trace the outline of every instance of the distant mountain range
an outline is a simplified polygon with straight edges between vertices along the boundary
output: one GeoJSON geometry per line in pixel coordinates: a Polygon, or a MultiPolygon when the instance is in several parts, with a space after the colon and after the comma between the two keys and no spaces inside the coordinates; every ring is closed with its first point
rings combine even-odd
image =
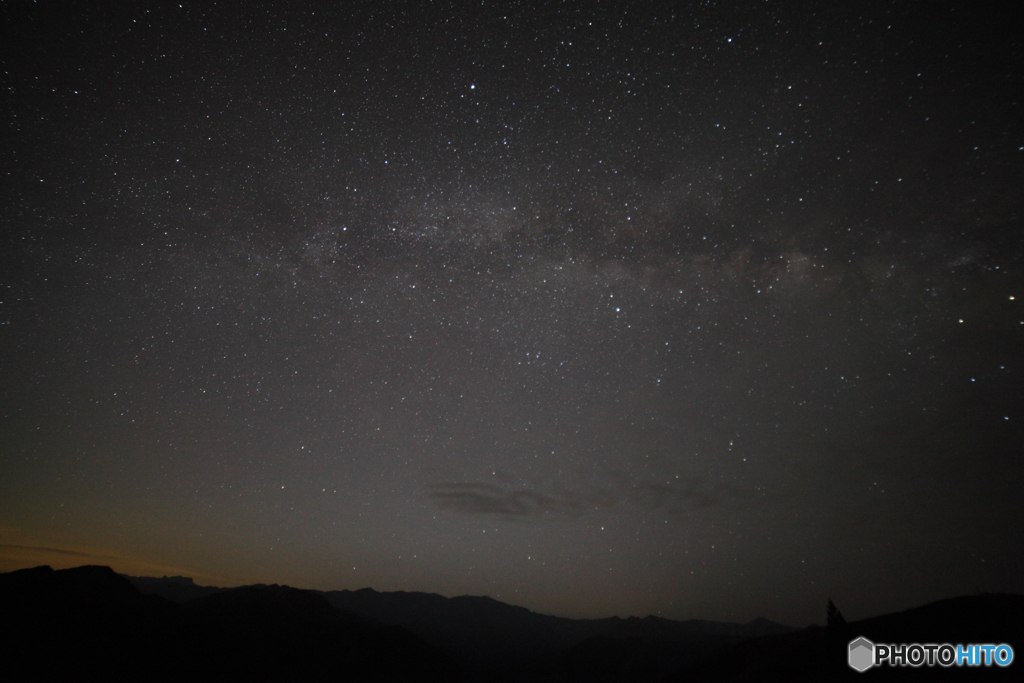
{"type": "MultiPolygon", "coordinates": [[[[569,619],[539,614],[486,597],[464,596],[451,598],[422,592],[378,592],[368,588],[355,591],[309,592],[321,595],[337,609],[386,625],[404,628],[453,659],[475,676],[486,674],[489,680],[535,680],[542,674],[558,672],[557,680],[589,680],[642,681],[657,680],[684,666],[748,638],[791,632],[791,628],[762,619],[743,624],[696,620],[680,622],[651,616],[644,618],[569,619]],[[591,664],[600,661],[599,668],[591,664]]],[[[181,604],[226,590],[197,585],[187,577],[126,577],[143,593],[153,594],[181,604]]]]}
{"type": "Polygon", "coordinates": [[[574,620],[542,615],[484,597],[445,597],[433,594],[364,590],[324,592],[260,585],[229,589],[199,586],[188,577],[126,577],[106,567],[89,566],[57,571],[45,566],[0,575],[0,680],[303,681],[521,681],[574,682],[844,680],[863,675],[874,678],[1016,678],[1019,662],[1006,669],[875,669],[861,675],[846,666],[846,644],[860,635],[878,642],[947,642],[1024,644],[1024,596],[997,595],[954,598],[904,612],[832,627],[797,630],[762,619],[745,624],[646,618],[574,620]]]}

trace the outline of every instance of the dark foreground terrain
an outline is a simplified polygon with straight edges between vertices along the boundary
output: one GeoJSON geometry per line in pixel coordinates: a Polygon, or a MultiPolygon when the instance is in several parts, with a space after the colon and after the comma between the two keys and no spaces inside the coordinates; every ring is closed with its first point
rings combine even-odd
{"type": "Polygon", "coordinates": [[[1021,679],[1019,661],[1008,667],[873,669],[859,675],[846,665],[846,643],[861,635],[877,642],[1010,643],[1016,651],[1023,642],[1024,596],[992,595],[957,598],[863,621],[796,630],[761,619],[745,625],[692,620],[683,622],[654,618],[575,620],[541,615],[484,597],[447,598],[427,593],[380,593],[372,590],[323,592],[260,585],[229,589],[198,586],[184,577],[124,577],[106,567],[89,566],[57,571],[42,566],[0,575],[0,663],[2,680],[309,681],[620,681],[900,680],[1021,679]]]}
{"type": "Polygon", "coordinates": [[[440,681],[458,679],[459,669],[444,655],[400,627],[387,627],[336,609],[316,593],[279,586],[252,586],[217,592],[179,605],[156,595],[143,595],[126,579],[106,567],[89,566],[59,571],[41,567],[0,575],[0,663],[2,680],[271,681],[440,681]]]}
{"type": "Polygon", "coordinates": [[[1024,595],[991,594],[947,599],[901,612],[828,627],[814,627],[790,633],[745,641],[716,656],[705,659],[681,670],[669,678],[667,683],[701,683],[713,681],[844,681],[985,680],[1024,681],[1024,662],[1020,661],[1024,644],[1024,595]],[[847,666],[847,647],[851,640],[864,637],[875,643],[1010,644],[1016,653],[1010,666],[892,667],[885,665],[858,672],[847,666]]]}

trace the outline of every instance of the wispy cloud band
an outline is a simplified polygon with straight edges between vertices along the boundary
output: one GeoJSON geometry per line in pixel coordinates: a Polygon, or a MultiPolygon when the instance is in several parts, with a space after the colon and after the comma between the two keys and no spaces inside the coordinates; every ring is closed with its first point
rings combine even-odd
{"type": "Polygon", "coordinates": [[[608,509],[623,505],[638,507],[673,515],[709,508],[731,501],[745,500],[751,497],[751,492],[737,486],[720,483],[711,484],[695,477],[664,484],[651,482],[627,483],[623,477],[613,477],[607,485],[575,490],[561,489],[552,492],[508,487],[488,482],[441,482],[428,485],[428,495],[439,508],[468,514],[512,518],[527,518],[545,515],[564,516],[578,516],[591,509],[608,509]]]}

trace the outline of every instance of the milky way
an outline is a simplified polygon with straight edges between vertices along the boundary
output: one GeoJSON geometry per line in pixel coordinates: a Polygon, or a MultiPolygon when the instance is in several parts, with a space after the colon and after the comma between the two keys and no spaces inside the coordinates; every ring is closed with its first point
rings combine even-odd
{"type": "Polygon", "coordinates": [[[1023,368],[1021,45],[1018,37],[967,6],[908,3],[806,9],[669,3],[516,6],[306,3],[277,8],[178,6],[4,8],[2,190],[0,214],[0,568],[99,562],[133,574],[186,574],[217,585],[275,581],[300,586],[484,594],[545,613],[820,622],[830,595],[851,619],[976,591],[1020,591],[1023,368]]]}

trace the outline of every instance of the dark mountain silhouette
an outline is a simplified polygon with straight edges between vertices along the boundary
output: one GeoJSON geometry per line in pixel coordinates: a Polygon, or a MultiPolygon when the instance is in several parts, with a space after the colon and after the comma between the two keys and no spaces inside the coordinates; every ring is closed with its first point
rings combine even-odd
{"type": "Polygon", "coordinates": [[[827,628],[814,626],[797,632],[748,640],[732,647],[719,655],[700,661],[677,672],[667,681],[682,683],[699,683],[707,681],[822,681],[887,680],[986,680],[990,678],[1007,681],[1021,679],[1020,663],[1016,661],[1008,667],[874,667],[863,673],[856,672],[847,665],[847,646],[851,640],[862,636],[876,643],[1010,644],[1017,653],[1024,644],[1024,595],[994,594],[947,599],[905,611],[847,623],[834,622],[827,628]]]}
{"type": "Polygon", "coordinates": [[[158,597],[142,595],[126,580],[106,567],[86,566],[55,572],[49,566],[0,574],[0,676],[5,680],[81,680],[90,672],[108,672],[113,680],[128,678],[129,672],[137,672],[152,680],[174,680],[181,669],[175,652],[166,646],[174,641],[183,624],[180,610],[158,597]]]}
{"type": "Polygon", "coordinates": [[[508,677],[519,671],[536,676],[544,666],[553,666],[563,671],[574,662],[581,663],[580,649],[588,639],[605,639],[604,653],[619,651],[623,659],[629,659],[637,648],[669,653],[657,660],[670,662],[661,674],[749,637],[788,632],[791,628],[760,619],[744,625],[700,620],[676,621],[650,616],[644,618],[568,619],[539,614],[485,597],[465,596],[449,598],[434,594],[410,592],[377,592],[370,588],[356,591],[333,591],[324,594],[333,606],[386,623],[405,627],[467,666],[479,669],[502,669],[508,677]],[[613,640],[631,641],[619,647],[609,647],[613,640]],[[522,663],[539,660],[526,668],[522,663]]]}
{"type": "MultiPolygon", "coordinates": [[[[354,591],[333,591],[322,594],[332,606],[382,624],[407,629],[475,673],[491,680],[515,681],[520,680],[656,680],[689,663],[718,652],[746,638],[787,632],[792,629],[763,619],[744,624],[694,620],[682,622],[655,617],[578,620],[542,615],[486,597],[464,596],[452,598],[417,592],[379,592],[369,589],[354,591]]],[[[128,577],[139,590],[182,603],[217,594],[225,589],[198,586],[185,577],[128,577]]]]}
{"type": "Polygon", "coordinates": [[[266,584],[232,589],[199,586],[186,577],[123,577],[102,566],[59,571],[41,567],[0,575],[0,677],[4,680],[47,680],[76,679],[181,681],[284,680],[565,682],[840,680],[910,678],[947,680],[973,677],[1015,679],[1018,662],[1009,668],[879,668],[860,675],[845,664],[847,643],[860,635],[881,643],[1008,643],[1018,651],[1024,640],[1024,596],[988,595],[946,600],[903,612],[847,623],[832,606],[830,625],[796,631],[763,619],[744,624],[647,618],[573,620],[538,614],[485,597],[448,598],[426,593],[380,593],[372,590],[319,592],[266,584]]]}
{"type": "Polygon", "coordinates": [[[193,635],[188,647],[216,678],[243,680],[342,680],[357,673],[369,680],[448,680],[457,674],[447,658],[400,627],[383,627],[369,620],[337,610],[315,592],[274,585],[257,585],[222,591],[189,601],[184,607],[193,635]]]}
{"type": "Polygon", "coordinates": [[[664,640],[648,637],[591,637],[578,644],[536,658],[524,664],[510,667],[499,680],[520,682],[535,681],[594,683],[634,683],[658,681],[683,665],[720,653],[736,642],[738,638],[731,636],[706,636],[696,635],[683,640],[664,640]]]}
{"type": "MultiPolygon", "coordinates": [[[[695,620],[681,622],[656,617],[579,620],[542,615],[486,597],[466,596],[449,598],[434,594],[414,592],[379,592],[369,589],[354,591],[333,591],[320,594],[334,607],[380,624],[405,629],[440,650],[478,677],[496,681],[559,680],[587,680],[628,681],[657,680],[682,666],[721,651],[745,638],[789,632],[793,629],[762,619],[743,624],[695,620]]],[[[189,605],[216,600],[225,589],[199,586],[186,577],[126,577],[141,591],[189,605]]]]}
{"type": "MultiPolygon", "coordinates": [[[[587,651],[585,644],[590,639],[602,640],[604,657],[615,651],[623,662],[602,670],[620,670],[634,655],[634,651],[659,652],[656,669],[663,675],[699,657],[714,653],[745,638],[788,632],[791,628],[762,619],[745,624],[737,624],[697,620],[681,622],[650,616],[645,618],[577,620],[539,614],[486,597],[466,596],[452,598],[420,592],[377,592],[370,588],[356,591],[334,591],[321,593],[329,603],[339,609],[386,625],[405,628],[467,667],[489,671],[500,669],[503,677],[535,675],[545,666],[585,670],[580,653],[587,651]]],[[[197,585],[186,577],[127,577],[141,592],[155,594],[179,603],[216,594],[226,589],[197,585]]]]}
{"type": "Polygon", "coordinates": [[[223,680],[292,681],[438,681],[459,680],[461,672],[447,657],[400,627],[385,626],[334,608],[318,593],[279,586],[255,586],[219,591],[178,605],[155,595],[143,595],[127,580],[106,567],[87,567],[55,571],[47,566],[0,575],[0,676],[5,680],[90,680],[219,681],[223,680]]]}
{"type": "Polygon", "coordinates": [[[209,595],[229,589],[209,586],[198,586],[191,577],[174,576],[158,578],[150,577],[136,577],[123,575],[130,583],[142,593],[158,595],[172,602],[181,604],[193,599],[209,595]]]}

